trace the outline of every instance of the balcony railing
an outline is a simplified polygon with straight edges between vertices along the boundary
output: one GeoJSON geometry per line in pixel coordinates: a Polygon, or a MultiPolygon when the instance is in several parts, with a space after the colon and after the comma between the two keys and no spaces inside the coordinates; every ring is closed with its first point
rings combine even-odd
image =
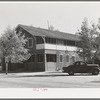
{"type": "Polygon", "coordinates": [[[37,50],[41,49],[45,49],[56,50],[62,50],[67,51],[65,50],[72,51],[76,51],[77,47],[73,46],[66,46],[62,45],[50,44],[44,43],[46,44],[37,44],[36,47],[37,50]]]}

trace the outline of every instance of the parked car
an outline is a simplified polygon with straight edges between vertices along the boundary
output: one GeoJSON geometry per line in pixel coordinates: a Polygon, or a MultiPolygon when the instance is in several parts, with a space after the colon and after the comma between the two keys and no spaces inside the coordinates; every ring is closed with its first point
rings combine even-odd
{"type": "Polygon", "coordinates": [[[74,73],[92,73],[92,75],[98,75],[100,71],[99,65],[97,64],[88,64],[82,61],[78,61],[74,63],[73,64],[68,66],[69,67],[63,67],[63,72],[65,72],[69,74],[70,75],[74,75],[74,73]]]}

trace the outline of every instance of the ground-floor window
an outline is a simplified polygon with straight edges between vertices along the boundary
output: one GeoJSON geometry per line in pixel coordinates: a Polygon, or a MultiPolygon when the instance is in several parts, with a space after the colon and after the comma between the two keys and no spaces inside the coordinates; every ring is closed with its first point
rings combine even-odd
{"type": "Polygon", "coordinates": [[[72,56],[72,62],[75,62],[75,56],[72,56]]]}
{"type": "Polygon", "coordinates": [[[66,55],[66,62],[69,62],[69,55],[66,55]]]}
{"type": "Polygon", "coordinates": [[[35,62],[35,55],[32,55],[28,60],[27,62],[35,62]]]}
{"type": "Polygon", "coordinates": [[[47,54],[47,62],[56,62],[56,54],[47,54]]]}
{"type": "Polygon", "coordinates": [[[63,60],[63,55],[60,55],[60,62],[64,61],[63,60]]]}
{"type": "Polygon", "coordinates": [[[44,55],[42,54],[37,54],[37,61],[39,62],[43,62],[44,60],[44,55]]]}

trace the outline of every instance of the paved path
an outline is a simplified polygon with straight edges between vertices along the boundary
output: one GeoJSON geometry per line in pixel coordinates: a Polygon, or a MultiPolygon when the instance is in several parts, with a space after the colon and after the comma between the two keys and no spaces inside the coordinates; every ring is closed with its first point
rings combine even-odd
{"type": "Polygon", "coordinates": [[[76,74],[73,76],[69,76],[68,74],[60,72],[36,72],[34,73],[8,73],[8,75],[6,75],[3,73],[0,74],[0,87],[7,88],[85,88],[83,87],[88,88],[86,87],[91,88],[97,88],[99,87],[100,89],[100,74],[95,76],[96,75],[86,74],[76,74]]]}

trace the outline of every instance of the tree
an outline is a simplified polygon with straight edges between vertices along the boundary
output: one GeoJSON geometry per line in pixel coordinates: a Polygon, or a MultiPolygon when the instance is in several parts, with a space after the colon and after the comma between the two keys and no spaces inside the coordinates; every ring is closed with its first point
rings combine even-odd
{"type": "Polygon", "coordinates": [[[8,64],[9,62],[14,63],[23,63],[23,61],[27,60],[30,56],[29,52],[28,54],[28,49],[25,48],[25,45],[27,41],[27,39],[25,39],[25,36],[18,33],[16,34],[15,30],[14,29],[12,30],[9,26],[4,33],[0,38],[0,57],[2,60],[3,66],[3,68],[5,64],[6,68],[6,75],[8,72],[8,64]]]}
{"type": "Polygon", "coordinates": [[[77,51],[79,55],[79,56],[83,57],[84,61],[91,62],[89,61],[93,62],[94,62],[94,61],[97,57],[100,51],[100,36],[99,27],[98,27],[100,24],[95,25],[94,22],[91,26],[90,28],[88,24],[88,19],[87,21],[86,17],[82,23],[81,30],[80,29],[77,33],[80,39],[80,44],[79,42],[77,51]]]}
{"type": "Polygon", "coordinates": [[[80,57],[81,56],[84,60],[85,62],[87,58],[88,59],[89,59],[91,54],[90,51],[91,53],[91,42],[89,36],[89,32],[90,30],[88,26],[88,22],[86,18],[85,18],[83,22],[82,21],[81,30],[77,32],[78,35],[80,39],[80,44],[79,42],[77,51],[80,57]]]}

